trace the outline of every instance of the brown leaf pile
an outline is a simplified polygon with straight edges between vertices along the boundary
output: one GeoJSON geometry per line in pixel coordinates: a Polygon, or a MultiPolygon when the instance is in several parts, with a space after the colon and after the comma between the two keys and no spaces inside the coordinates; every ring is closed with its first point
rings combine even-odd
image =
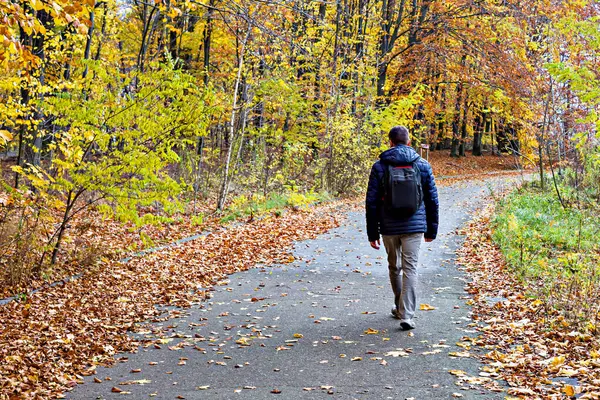
{"type": "Polygon", "coordinates": [[[528,297],[527,288],[515,279],[506,265],[502,255],[491,239],[490,218],[494,208],[490,206],[478,214],[474,220],[464,229],[465,241],[459,252],[459,262],[472,278],[468,291],[472,297],[468,302],[473,305],[474,318],[479,322],[480,336],[473,342],[489,351],[481,358],[486,365],[480,375],[497,380],[489,386],[494,389],[507,383],[507,394],[518,398],[535,399],[555,399],[559,398],[600,399],[600,344],[597,337],[571,329],[568,323],[557,313],[546,311],[543,300],[528,297]]]}
{"type": "Polygon", "coordinates": [[[263,264],[286,263],[293,261],[290,251],[294,241],[312,238],[338,225],[342,217],[339,211],[340,203],[331,203],[317,208],[284,213],[282,217],[268,216],[248,223],[214,231],[201,239],[135,259],[126,264],[106,263],[92,267],[82,278],[54,288],[46,288],[28,297],[25,302],[13,302],[0,308],[0,399],[41,398],[55,398],[81,380],[81,375],[93,374],[94,366],[111,363],[116,352],[134,350],[137,346],[127,335],[127,330],[134,330],[138,322],[161,318],[155,304],[187,306],[206,297],[209,288],[229,274],[263,264]]]}
{"type": "Polygon", "coordinates": [[[511,155],[504,155],[500,156],[487,154],[480,156],[473,156],[469,154],[465,157],[455,158],[448,157],[449,151],[435,151],[429,153],[429,161],[436,175],[441,176],[474,175],[485,173],[504,171],[514,171],[519,169],[517,163],[518,159],[511,155]]]}
{"type": "MultiPolygon", "coordinates": [[[[26,293],[79,273],[91,266],[100,262],[115,261],[149,248],[165,245],[179,239],[186,238],[204,231],[221,228],[220,216],[211,211],[211,202],[207,200],[198,204],[197,213],[203,212],[206,217],[201,225],[194,224],[191,217],[195,213],[178,213],[171,216],[172,221],[145,225],[138,227],[131,223],[122,223],[112,218],[103,217],[97,209],[89,208],[74,216],[66,230],[57,263],[50,268],[46,268],[43,273],[11,285],[0,269],[0,298],[10,297],[18,293],[26,293]],[[147,238],[146,243],[142,238],[147,238]]],[[[55,223],[45,228],[49,237],[58,226],[63,212],[57,209],[49,211],[55,223]]],[[[148,209],[144,212],[162,215],[160,210],[148,209]]],[[[5,267],[0,258],[0,268],[5,267]]],[[[39,259],[41,250],[35,259],[39,259]]]]}

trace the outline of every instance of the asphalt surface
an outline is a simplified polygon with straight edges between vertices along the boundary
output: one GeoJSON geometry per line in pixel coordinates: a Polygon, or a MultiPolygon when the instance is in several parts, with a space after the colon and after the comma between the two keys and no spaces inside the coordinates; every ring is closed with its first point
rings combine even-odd
{"type": "Polygon", "coordinates": [[[161,399],[318,399],[325,398],[348,399],[503,399],[502,393],[489,392],[477,386],[458,386],[450,370],[462,370],[477,377],[481,366],[473,357],[451,357],[449,353],[466,350],[455,344],[465,338],[477,335],[469,315],[468,296],[464,291],[466,277],[455,266],[453,260],[461,239],[456,232],[491,191],[510,184],[510,178],[491,178],[484,182],[461,183],[440,188],[440,230],[437,241],[422,244],[419,269],[419,304],[428,304],[436,309],[416,312],[416,329],[408,332],[399,330],[399,321],[390,316],[393,300],[383,248],[377,252],[369,247],[364,229],[364,212],[350,212],[344,225],[316,239],[297,243],[295,247],[296,262],[288,265],[256,269],[232,275],[227,285],[217,287],[211,300],[184,310],[172,310],[180,313],[177,318],[152,324],[148,332],[137,337],[148,342],[134,354],[121,354],[117,363],[111,368],[100,368],[66,396],[70,399],[156,398],[161,399]],[[157,347],[151,341],[158,337],[166,338],[157,347]],[[117,393],[112,390],[123,390],[129,394],[117,393]]]}

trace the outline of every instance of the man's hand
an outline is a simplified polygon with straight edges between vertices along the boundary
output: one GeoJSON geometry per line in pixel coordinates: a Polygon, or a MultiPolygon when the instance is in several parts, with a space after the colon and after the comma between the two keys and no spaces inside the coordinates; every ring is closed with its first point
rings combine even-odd
{"type": "Polygon", "coordinates": [[[429,243],[434,241],[434,239],[430,238],[425,238],[425,242],[429,243]]]}
{"type": "Polygon", "coordinates": [[[370,243],[371,247],[377,250],[380,249],[380,241],[379,239],[375,241],[370,241],[370,243]]]}

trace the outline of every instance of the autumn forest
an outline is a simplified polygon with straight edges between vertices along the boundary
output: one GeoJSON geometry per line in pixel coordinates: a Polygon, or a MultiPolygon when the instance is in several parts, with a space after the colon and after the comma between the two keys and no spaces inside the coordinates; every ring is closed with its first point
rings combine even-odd
{"type": "MultiPolygon", "coordinates": [[[[600,192],[600,3],[587,0],[230,0],[5,0],[0,2],[0,213],[0,293],[11,302],[2,306],[0,330],[7,339],[0,350],[0,398],[52,398],[77,384],[95,356],[100,364],[134,345],[123,335],[133,324],[156,315],[153,304],[190,305],[198,282],[213,286],[232,273],[260,264],[294,262],[288,247],[344,223],[339,208],[350,209],[363,199],[369,171],[380,152],[388,148],[387,131],[398,124],[409,128],[413,147],[431,159],[435,175],[473,176],[487,171],[479,165],[501,162],[508,169],[529,173],[536,184],[497,203],[488,239],[524,281],[541,280],[532,293],[547,302],[545,312],[593,337],[600,319],[594,299],[600,292],[600,283],[593,266],[598,262],[597,215],[600,192]],[[25,321],[37,312],[41,324],[45,299],[28,300],[32,290],[88,273],[104,283],[113,308],[75,323],[60,320],[56,326],[75,325],[81,331],[99,329],[93,318],[121,330],[106,329],[66,350],[52,345],[43,355],[25,362],[27,350],[14,344],[4,323],[18,312],[21,330],[45,331],[25,321]],[[127,290],[145,291],[133,274],[116,272],[124,280],[112,278],[125,257],[206,231],[223,232],[216,242],[195,250],[195,260],[186,271],[170,257],[139,261],[139,268],[160,274],[161,295],[142,295],[138,305],[121,301],[127,290]],[[543,231],[563,217],[566,232],[577,232],[569,242],[556,242],[570,233],[543,231]],[[86,350],[96,338],[112,348],[86,350]],[[252,224],[265,221],[256,231],[227,223],[252,224]],[[278,232],[282,243],[270,244],[269,232],[278,232]],[[162,276],[162,265],[168,265],[173,276],[162,276]],[[240,250],[257,258],[230,256],[240,250]],[[557,212],[542,222],[531,218],[557,212]],[[68,365],[56,365],[56,357],[65,357],[68,365]],[[237,237],[254,237],[252,244],[237,237]],[[37,300],[41,307],[23,305],[37,300]]],[[[51,341],[32,334],[29,349],[51,341]]],[[[514,382],[502,374],[512,387],[527,386],[522,379],[514,382]]],[[[561,393],[586,390],[573,385],[561,393]]],[[[70,307],[93,309],[80,302],[70,307]]],[[[81,285],[82,293],[94,290],[81,285]]]]}

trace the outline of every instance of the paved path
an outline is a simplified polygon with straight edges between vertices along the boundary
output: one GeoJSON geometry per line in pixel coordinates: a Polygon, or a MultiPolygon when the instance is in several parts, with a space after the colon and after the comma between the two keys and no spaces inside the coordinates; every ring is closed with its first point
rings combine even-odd
{"type": "Polygon", "coordinates": [[[419,303],[427,303],[437,308],[431,311],[416,311],[417,328],[409,333],[400,330],[398,321],[390,317],[392,298],[383,250],[375,251],[367,244],[363,212],[352,212],[344,225],[314,240],[297,243],[295,252],[297,261],[287,266],[253,270],[232,275],[228,286],[218,286],[211,301],[182,311],[181,317],[152,325],[154,333],[145,336],[153,339],[159,331],[170,340],[158,349],[151,345],[134,354],[120,355],[126,358],[111,368],[102,368],[66,396],[71,399],[157,398],[162,399],[311,399],[328,398],[351,399],[450,399],[458,391],[466,399],[502,399],[503,395],[477,389],[461,390],[448,370],[459,369],[477,377],[480,365],[473,358],[452,358],[447,353],[465,350],[455,345],[463,336],[476,336],[469,315],[469,307],[465,305],[464,278],[452,261],[460,239],[455,232],[470,216],[490,190],[510,180],[491,178],[485,182],[462,183],[440,189],[441,221],[438,241],[421,246],[419,303]],[[126,395],[111,392],[113,386],[130,393],[126,395]],[[143,384],[121,384],[128,381],[147,382],[143,384]]]}

